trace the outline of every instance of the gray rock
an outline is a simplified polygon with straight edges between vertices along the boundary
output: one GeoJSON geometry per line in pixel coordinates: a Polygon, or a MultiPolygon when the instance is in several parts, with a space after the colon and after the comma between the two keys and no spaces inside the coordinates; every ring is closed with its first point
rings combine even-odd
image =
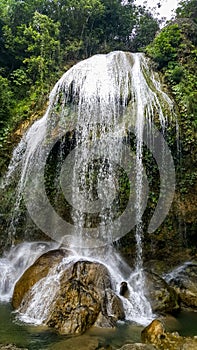
{"type": "Polygon", "coordinates": [[[197,264],[193,263],[187,263],[173,271],[168,275],[166,277],[170,286],[174,288],[179,297],[182,304],[186,307],[191,308],[195,310],[197,309],[197,264]]]}
{"type": "Polygon", "coordinates": [[[146,270],[145,273],[146,280],[145,283],[145,295],[149,301],[151,305],[153,312],[156,312],[162,314],[168,313],[172,313],[179,310],[180,307],[178,299],[178,296],[175,290],[171,287],[168,284],[165,280],[158,275],[152,272],[146,270]]]}
{"type": "Polygon", "coordinates": [[[119,350],[156,350],[156,349],[153,345],[138,343],[134,343],[136,344],[127,344],[120,348],[119,350]]]}

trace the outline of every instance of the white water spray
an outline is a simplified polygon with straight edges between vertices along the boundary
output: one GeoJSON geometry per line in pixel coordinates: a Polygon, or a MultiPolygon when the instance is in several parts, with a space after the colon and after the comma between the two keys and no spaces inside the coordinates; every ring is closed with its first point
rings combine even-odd
{"type": "Polygon", "coordinates": [[[39,256],[52,249],[57,248],[57,243],[47,242],[25,242],[11,248],[9,251],[4,253],[2,258],[0,258],[0,301],[8,302],[12,297],[14,286],[16,282],[29,266],[32,265],[39,256]]]}

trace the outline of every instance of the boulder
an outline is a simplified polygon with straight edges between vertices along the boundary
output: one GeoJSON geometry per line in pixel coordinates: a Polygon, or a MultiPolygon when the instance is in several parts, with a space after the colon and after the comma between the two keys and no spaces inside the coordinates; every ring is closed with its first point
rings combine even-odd
{"type": "Polygon", "coordinates": [[[94,325],[94,326],[98,327],[111,328],[115,327],[117,320],[123,320],[125,317],[122,301],[121,300],[115,293],[112,289],[109,288],[105,290],[104,294],[104,298],[102,299],[101,306],[101,311],[94,325]]]}
{"type": "Polygon", "coordinates": [[[12,306],[16,309],[19,307],[24,297],[33,286],[35,284],[41,279],[44,277],[46,277],[50,269],[56,267],[65,256],[67,252],[68,251],[61,249],[57,249],[59,250],[52,250],[44,254],[37,259],[24,273],[17,282],[14,289],[12,300],[12,306]]]}
{"type": "Polygon", "coordinates": [[[127,298],[129,295],[129,291],[128,287],[127,282],[123,281],[124,282],[121,282],[120,288],[120,292],[119,292],[121,296],[123,296],[127,298]]]}
{"type": "Polygon", "coordinates": [[[165,338],[165,330],[163,325],[161,321],[157,320],[153,320],[142,332],[141,335],[142,341],[146,343],[157,343],[159,339],[164,338],[165,338]]]}
{"type": "Polygon", "coordinates": [[[31,267],[26,270],[15,286],[12,303],[15,308],[19,308],[19,311],[24,314],[27,312],[29,317],[38,318],[37,310],[39,309],[39,318],[41,317],[44,324],[54,328],[62,334],[82,334],[92,326],[111,328],[115,327],[118,320],[123,320],[125,316],[122,301],[113,290],[111,282],[111,278],[108,270],[103,264],[96,262],[80,260],[76,262],[67,262],[61,261],[68,251],[60,250],[55,250],[42,255],[31,267]],[[51,284],[49,289],[45,288],[42,302],[42,293],[41,291],[47,280],[54,276],[55,278],[55,288],[53,294],[51,284]],[[35,297],[36,287],[38,288],[39,297],[35,297]],[[50,293],[47,298],[46,289],[50,293]],[[35,315],[32,314],[32,310],[35,315]]]}
{"type": "Polygon", "coordinates": [[[58,329],[60,333],[67,334],[79,334],[83,333],[92,326],[103,327],[114,327],[117,320],[124,319],[124,312],[122,302],[112,289],[109,272],[105,266],[99,263],[86,261],[78,261],[65,270],[60,280],[60,290],[57,296],[51,312],[46,322],[48,326],[58,329]]]}
{"type": "Polygon", "coordinates": [[[148,300],[149,300],[151,307],[153,311],[161,314],[172,313],[173,313],[179,310],[180,308],[178,297],[178,296],[175,290],[171,287],[168,284],[165,280],[158,275],[150,271],[147,270],[143,273],[145,273],[145,295],[148,300]]]}
{"type": "Polygon", "coordinates": [[[165,331],[163,324],[160,320],[155,320],[143,330],[141,334],[142,340],[145,343],[153,344],[158,350],[196,350],[197,348],[197,337],[183,337],[178,334],[178,332],[169,333],[165,331]]]}
{"type": "Polygon", "coordinates": [[[168,282],[170,286],[174,288],[180,299],[181,303],[184,307],[187,307],[192,309],[197,310],[197,264],[195,263],[185,263],[183,266],[176,269],[166,276],[168,282]]]}

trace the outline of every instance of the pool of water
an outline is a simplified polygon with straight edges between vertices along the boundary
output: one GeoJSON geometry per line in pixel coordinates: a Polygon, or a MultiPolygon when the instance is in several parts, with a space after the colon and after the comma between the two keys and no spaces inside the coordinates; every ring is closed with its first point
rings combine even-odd
{"type": "Polygon", "coordinates": [[[192,336],[197,335],[197,312],[192,312],[182,311],[181,313],[177,315],[178,328],[178,332],[183,336],[192,336]]]}
{"type": "Polygon", "coordinates": [[[104,346],[112,344],[116,347],[119,347],[126,342],[133,342],[140,341],[140,334],[143,327],[129,323],[128,324],[120,323],[116,329],[92,329],[81,336],[69,337],[71,336],[62,336],[56,333],[56,332],[45,327],[29,325],[16,320],[15,314],[12,311],[12,306],[8,303],[0,303],[0,343],[6,344],[8,343],[12,343],[22,347],[26,347],[30,350],[70,350],[76,349],[83,350],[94,349],[100,346],[104,346]]]}
{"type": "MultiPolygon", "coordinates": [[[[120,323],[116,330],[112,329],[90,329],[85,335],[72,337],[59,335],[45,327],[35,326],[22,323],[16,320],[15,315],[12,311],[11,305],[8,303],[0,303],[0,343],[6,344],[11,343],[15,344],[20,347],[26,347],[30,350],[72,350],[74,349],[85,350],[98,348],[102,346],[112,345],[116,348],[120,348],[124,344],[132,342],[140,342],[140,337],[143,327],[135,324],[127,323],[120,323]]],[[[177,330],[182,336],[197,335],[197,313],[193,312],[181,312],[176,319],[172,317],[167,318],[166,323],[166,330],[173,331],[177,330]]]]}

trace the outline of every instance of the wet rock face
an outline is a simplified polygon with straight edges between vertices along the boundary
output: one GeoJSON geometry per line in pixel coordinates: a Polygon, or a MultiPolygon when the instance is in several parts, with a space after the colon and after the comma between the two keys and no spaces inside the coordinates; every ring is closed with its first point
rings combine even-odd
{"type": "Polygon", "coordinates": [[[146,276],[145,285],[145,294],[151,305],[153,312],[156,312],[162,314],[169,313],[173,313],[179,310],[180,306],[179,307],[178,296],[176,292],[173,288],[169,286],[165,280],[158,275],[154,273],[149,271],[145,271],[145,278],[146,276]]]}
{"type": "Polygon", "coordinates": [[[197,264],[191,263],[186,263],[186,264],[182,266],[182,268],[177,269],[169,275],[167,279],[169,284],[174,288],[178,295],[183,306],[197,310],[197,264]]]}
{"type": "Polygon", "coordinates": [[[127,282],[123,281],[122,283],[121,281],[120,290],[120,295],[126,297],[128,297],[129,292],[127,282]]]}
{"type": "Polygon", "coordinates": [[[58,265],[63,258],[64,257],[69,253],[62,249],[57,249],[59,250],[53,250],[46,253],[39,257],[35,262],[35,263],[28,268],[17,282],[14,289],[12,300],[12,304],[15,309],[17,309],[20,305],[24,297],[33,286],[37,282],[44,277],[46,277],[51,267],[54,267],[58,265]]]}
{"type": "Polygon", "coordinates": [[[20,311],[25,313],[31,303],[33,296],[31,287],[36,288],[36,282],[45,283],[43,277],[46,277],[51,268],[53,273],[58,276],[57,291],[48,311],[44,323],[54,328],[63,334],[79,334],[83,333],[92,326],[103,327],[115,327],[117,320],[125,319],[124,311],[121,299],[117,296],[113,290],[110,275],[107,269],[104,265],[97,262],[85,261],[80,260],[74,263],[64,264],[63,260],[64,252],[61,250],[56,250],[43,255],[26,271],[16,284],[14,292],[12,304],[16,307],[20,307],[20,311]]]}
{"type": "Polygon", "coordinates": [[[84,332],[93,325],[101,327],[114,327],[117,320],[124,319],[124,314],[122,302],[114,292],[111,283],[110,276],[106,267],[99,263],[84,261],[78,261],[64,272],[60,280],[60,291],[53,306],[53,310],[50,315],[46,323],[48,325],[58,329],[61,333],[68,334],[79,334],[84,332]]]}
{"type": "Polygon", "coordinates": [[[145,343],[153,344],[157,350],[196,350],[197,348],[197,337],[181,337],[177,332],[171,333],[166,332],[163,325],[161,321],[157,320],[155,320],[143,330],[141,334],[142,341],[145,343]]]}
{"type": "Polygon", "coordinates": [[[91,291],[86,288],[79,281],[73,280],[69,280],[65,285],[61,285],[61,289],[56,301],[54,305],[51,313],[46,323],[49,326],[58,329],[60,333],[67,334],[80,334],[84,332],[94,324],[100,311],[100,302],[98,293],[92,289],[91,291]]]}
{"type": "Polygon", "coordinates": [[[157,343],[160,339],[165,338],[165,330],[163,325],[162,322],[158,320],[155,320],[151,322],[151,324],[146,327],[142,332],[141,337],[143,342],[152,343],[157,343]]]}

